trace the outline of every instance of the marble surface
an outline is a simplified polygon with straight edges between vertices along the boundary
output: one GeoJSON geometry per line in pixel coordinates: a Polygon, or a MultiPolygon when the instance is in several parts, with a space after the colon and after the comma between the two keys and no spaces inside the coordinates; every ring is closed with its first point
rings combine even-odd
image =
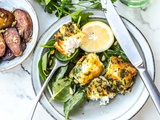
{"type": "MultiPolygon", "coordinates": [[[[31,75],[31,69],[33,54],[31,54],[29,58],[26,60],[20,65],[10,70],[4,72],[0,72],[0,119],[3,120],[23,120],[27,114],[31,106],[31,104],[35,96],[34,91],[32,86],[31,75]]],[[[159,51],[160,53],[160,46],[159,48],[160,42],[160,13],[159,15],[160,9],[160,0],[153,0],[151,4],[146,8],[136,8],[136,9],[128,7],[119,2],[119,1],[115,3],[116,9],[118,10],[119,14],[123,16],[129,20],[136,25],[147,39],[150,45],[154,55],[155,61],[156,70],[155,83],[159,90],[160,90],[160,56],[159,51]]],[[[150,98],[149,98],[144,106],[131,120],[156,120],[160,119],[160,115],[157,111],[150,98]]],[[[50,14],[44,12],[42,7],[40,6],[32,0],[28,0],[33,6],[38,15],[40,27],[40,35],[54,22],[58,19],[53,15],[48,15],[50,14]]],[[[43,108],[40,104],[38,104],[33,120],[53,120],[53,119],[43,108]]]]}

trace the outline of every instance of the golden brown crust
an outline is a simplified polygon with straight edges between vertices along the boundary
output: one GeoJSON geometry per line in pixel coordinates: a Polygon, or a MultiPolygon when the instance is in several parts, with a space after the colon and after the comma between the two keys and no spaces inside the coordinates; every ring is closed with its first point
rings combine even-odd
{"type": "Polygon", "coordinates": [[[103,71],[104,67],[100,60],[99,61],[99,57],[94,53],[90,53],[90,54],[85,55],[78,61],[76,65],[72,70],[70,73],[70,78],[73,78],[78,81],[81,85],[85,85],[87,84],[96,77],[99,77],[97,76],[101,75],[102,71],[103,71]]]}
{"type": "Polygon", "coordinates": [[[101,76],[94,78],[87,87],[86,89],[87,97],[87,98],[92,99],[97,99],[101,98],[105,96],[109,96],[111,95],[113,97],[117,95],[111,91],[107,90],[111,87],[110,85],[108,81],[108,80],[105,79],[105,77],[101,76]]]}
{"type": "Polygon", "coordinates": [[[137,71],[130,62],[126,62],[121,59],[121,58],[115,56],[111,56],[113,57],[110,57],[109,63],[107,68],[105,76],[110,82],[110,83],[113,87],[113,91],[116,91],[120,93],[124,93],[125,92],[133,85],[135,76],[137,75],[137,71]]]}
{"type": "Polygon", "coordinates": [[[0,29],[6,28],[11,26],[14,20],[14,16],[13,13],[10,12],[10,11],[0,8],[0,29]]]}
{"type": "Polygon", "coordinates": [[[74,51],[78,46],[79,48],[79,44],[81,41],[81,39],[84,35],[81,31],[76,25],[75,23],[71,22],[67,23],[69,24],[64,24],[57,33],[57,34],[54,35],[54,37],[56,41],[56,44],[55,42],[54,46],[58,51],[66,56],[70,56],[73,52],[70,51],[74,51]]]}

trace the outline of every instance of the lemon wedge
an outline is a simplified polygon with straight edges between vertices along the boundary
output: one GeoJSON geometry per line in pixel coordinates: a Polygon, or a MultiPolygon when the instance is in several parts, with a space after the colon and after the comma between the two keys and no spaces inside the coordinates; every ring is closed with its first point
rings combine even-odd
{"type": "Polygon", "coordinates": [[[113,33],[111,29],[106,23],[99,21],[93,21],[89,22],[82,26],[82,32],[85,34],[81,42],[80,48],[87,52],[102,52],[108,49],[109,48],[110,48],[114,41],[114,37],[113,33]]]}

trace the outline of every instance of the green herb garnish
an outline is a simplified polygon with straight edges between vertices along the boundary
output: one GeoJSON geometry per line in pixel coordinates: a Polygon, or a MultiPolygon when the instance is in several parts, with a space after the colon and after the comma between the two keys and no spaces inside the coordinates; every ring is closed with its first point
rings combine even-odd
{"type": "MultiPolygon", "coordinates": [[[[95,9],[102,9],[102,7],[100,1],[101,0],[79,0],[79,2],[74,2],[71,0],[36,0],[34,1],[38,2],[39,5],[43,6],[45,12],[47,12],[51,14],[51,13],[55,12],[55,15],[60,18],[66,15],[68,15],[76,11],[77,9],[75,8],[80,8],[95,9]]],[[[112,0],[110,1],[114,2],[117,0],[112,0]]]]}

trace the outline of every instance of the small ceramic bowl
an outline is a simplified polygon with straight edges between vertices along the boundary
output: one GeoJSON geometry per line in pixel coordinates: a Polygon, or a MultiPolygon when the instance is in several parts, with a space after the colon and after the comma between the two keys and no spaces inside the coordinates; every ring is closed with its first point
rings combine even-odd
{"type": "Polygon", "coordinates": [[[31,5],[27,0],[1,0],[0,3],[0,8],[3,8],[12,12],[15,9],[20,9],[24,10],[29,13],[30,16],[32,20],[33,24],[33,32],[31,41],[27,42],[26,47],[26,48],[23,52],[21,56],[17,57],[16,57],[13,59],[9,61],[1,61],[0,64],[0,71],[5,71],[15,67],[20,64],[30,55],[34,48],[36,44],[38,39],[39,29],[39,24],[37,16],[35,11],[31,5]]]}

